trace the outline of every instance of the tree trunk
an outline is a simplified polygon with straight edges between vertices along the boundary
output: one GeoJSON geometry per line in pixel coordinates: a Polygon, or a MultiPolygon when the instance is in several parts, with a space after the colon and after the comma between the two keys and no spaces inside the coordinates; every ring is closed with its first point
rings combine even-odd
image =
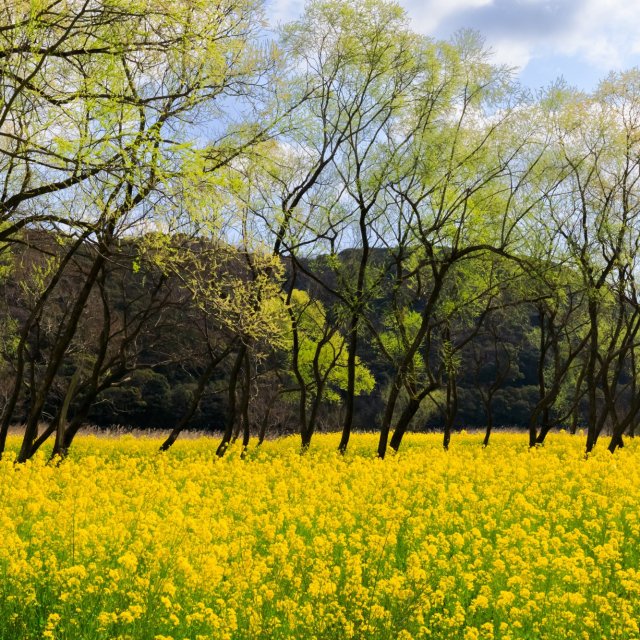
{"type": "Polygon", "coordinates": [[[358,271],[356,288],[350,321],[348,338],[349,350],[347,360],[347,386],[345,408],[345,414],[339,448],[339,452],[344,454],[347,448],[353,424],[355,396],[356,362],[358,339],[358,328],[360,317],[364,309],[364,300],[365,278],[370,252],[367,230],[367,222],[366,218],[370,207],[365,207],[361,202],[359,224],[362,251],[358,271]]]}
{"type": "Polygon", "coordinates": [[[307,404],[307,387],[300,368],[299,357],[300,359],[300,339],[298,325],[298,320],[291,305],[291,299],[295,284],[297,272],[294,264],[294,270],[287,296],[286,302],[291,325],[292,337],[292,353],[291,366],[299,388],[300,395],[298,404],[299,426],[299,430],[301,438],[304,442],[307,428],[306,406],[307,404]]]}
{"type": "Polygon", "coordinates": [[[538,313],[540,324],[540,332],[538,370],[537,369],[538,379],[539,397],[538,404],[534,409],[529,421],[529,447],[534,447],[537,439],[538,420],[542,412],[546,410],[545,400],[547,396],[545,376],[545,364],[548,347],[546,337],[545,323],[546,317],[544,309],[539,308],[538,313]]]}
{"type": "Polygon", "coordinates": [[[552,427],[551,420],[546,420],[548,421],[544,422],[539,432],[534,443],[541,446],[544,442],[548,433],[549,433],[552,427]]]}
{"type": "MultiPolygon", "coordinates": [[[[637,391],[636,372],[636,360],[635,349],[633,345],[631,347],[631,396],[632,398],[636,397],[638,390],[637,391]]],[[[628,434],[630,438],[634,438],[637,424],[635,418],[630,425],[628,434]]]]}
{"type": "Polygon", "coordinates": [[[457,384],[455,379],[453,376],[447,380],[447,400],[446,419],[444,428],[443,443],[443,447],[445,451],[448,451],[450,443],[452,430],[457,412],[458,407],[457,384]]]}
{"type": "Polygon", "coordinates": [[[44,376],[34,396],[28,415],[25,427],[25,431],[21,448],[17,458],[18,463],[25,462],[29,457],[35,440],[37,436],[38,423],[49,392],[67,350],[68,346],[76,332],[78,323],[83,312],[90,294],[106,259],[106,248],[103,244],[99,249],[85,282],[73,306],[70,316],[64,329],[54,345],[44,376]]]}
{"type": "Polygon", "coordinates": [[[261,422],[260,427],[257,445],[258,446],[262,445],[265,439],[269,421],[270,415],[272,410],[273,402],[269,402],[265,413],[261,422]]]}
{"type": "Polygon", "coordinates": [[[181,418],[169,435],[161,445],[159,451],[166,451],[174,444],[180,434],[185,428],[197,410],[203,393],[216,367],[217,362],[210,362],[206,369],[199,378],[197,386],[192,397],[188,408],[186,412],[181,418]]]}
{"type": "MultiPolygon", "coordinates": [[[[421,403],[421,399],[417,397],[411,397],[408,401],[399,418],[389,444],[392,449],[397,452],[399,449],[403,438],[411,421],[417,412],[421,403]]],[[[378,456],[384,459],[386,451],[386,443],[381,439],[379,445],[378,456]]]]}
{"type": "MultiPolygon", "coordinates": [[[[391,439],[390,446],[396,453],[399,449],[403,438],[413,418],[417,412],[422,402],[427,396],[440,385],[432,383],[425,387],[416,395],[411,398],[400,416],[397,424],[391,439]]],[[[383,458],[384,455],[380,456],[381,451],[379,448],[378,455],[383,458]]]]}
{"type": "Polygon", "coordinates": [[[208,383],[217,367],[229,354],[236,341],[232,340],[230,344],[217,356],[214,358],[210,351],[211,360],[199,378],[196,389],[194,393],[187,411],[182,417],[170,434],[160,447],[160,451],[166,451],[174,444],[180,434],[186,427],[198,408],[201,398],[208,383]]]}
{"type": "Polygon", "coordinates": [[[250,437],[249,407],[251,390],[251,368],[248,353],[246,353],[244,360],[244,379],[242,399],[242,412],[241,412],[243,432],[242,449],[241,457],[245,457],[249,445],[250,437]]]}
{"type": "Polygon", "coordinates": [[[491,397],[489,397],[486,404],[485,408],[485,412],[487,423],[485,434],[483,441],[483,448],[488,446],[493,427],[493,415],[491,397]]]}
{"type": "MultiPolygon", "coordinates": [[[[56,437],[54,447],[54,452],[62,447],[68,412],[70,404],[75,392],[79,379],[79,370],[76,369],[71,379],[60,411],[57,419],[56,432],[56,437]]],[[[52,453],[52,459],[56,453],[52,453]]]]}
{"type": "Polygon", "coordinates": [[[355,399],[355,380],[356,356],[358,341],[358,327],[359,313],[353,313],[351,318],[348,343],[349,349],[347,360],[347,385],[345,407],[345,419],[344,417],[341,439],[339,445],[339,452],[345,454],[349,441],[353,423],[353,419],[355,399]]]}
{"type": "Polygon", "coordinates": [[[16,370],[14,374],[14,385],[10,396],[3,410],[0,422],[0,458],[4,452],[8,431],[22,387],[23,382],[25,358],[24,358],[27,340],[30,332],[41,312],[49,296],[59,282],[69,262],[88,237],[88,232],[80,236],[63,258],[49,284],[40,297],[21,330],[16,353],[16,370]]]}
{"type": "Polygon", "coordinates": [[[590,299],[588,306],[590,322],[590,343],[589,358],[585,375],[587,387],[588,407],[588,416],[586,454],[590,453],[595,445],[597,437],[597,384],[595,371],[598,353],[598,328],[597,305],[595,300],[590,299]]]}
{"type": "MultiPolygon", "coordinates": [[[[427,334],[429,323],[433,309],[439,297],[448,267],[438,272],[433,289],[422,313],[421,323],[395,374],[387,401],[381,427],[378,450],[378,455],[383,458],[386,452],[388,438],[395,409],[401,390],[414,357],[427,334]]],[[[394,435],[393,440],[398,446],[391,446],[397,451],[411,418],[415,414],[415,410],[407,422],[400,426],[400,430],[396,429],[398,436],[394,435]]],[[[423,398],[435,388],[431,382],[419,395],[423,398]]]]}
{"type": "Polygon", "coordinates": [[[233,434],[234,426],[236,422],[236,391],[238,376],[244,360],[246,350],[246,346],[242,345],[237,353],[235,362],[230,373],[228,394],[229,402],[227,420],[223,437],[216,451],[217,457],[223,457],[231,441],[233,434]]]}
{"type": "Polygon", "coordinates": [[[308,450],[314,432],[318,414],[322,400],[324,388],[324,383],[320,382],[316,387],[316,394],[312,405],[306,430],[304,434],[303,434],[301,446],[303,451],[308,450]]]}

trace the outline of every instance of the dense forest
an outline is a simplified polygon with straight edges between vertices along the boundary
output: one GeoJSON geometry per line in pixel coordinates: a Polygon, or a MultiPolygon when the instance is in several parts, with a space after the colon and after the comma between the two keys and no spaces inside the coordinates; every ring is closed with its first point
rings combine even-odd
{"type": "Polygon", "coordinates": [[[317,430],[341,430],[340,451],[345,451],[354,428],[379,432],[379,456],[399,447],[407,430],[442,430],[445,449],[456,427],[482,427],[488,445],[493,427],[519,427],[528,432],[530,446],[543,443],[551,428],[585,429],[587,453],[607,433],[612,452],[634,433],[640,405],[638,362],[640,303],[636,282],[640,226],[640,70],[612,73],[589,95],[559,81],[535,94],[518,85],[512,70],[494,64],[480,34],[465,30],[446,43],[415,34],[400,6],[384,0],[310,0],[302,17],[272,33],[265,31],[262,5],[254,0],[177,0],[167,5],[144,0],[45,0],[35,3],[14,0],[0,8],[0,380],[0,455],[11,426],[22,425],[24,436],[18,460],[25,461],[51,438],[54,454],[65,455],[83,424],[171,429],[165,449],[188,427],[221,432],[220,456],[233,439],[298,433],[304,451],[317,430]]]}

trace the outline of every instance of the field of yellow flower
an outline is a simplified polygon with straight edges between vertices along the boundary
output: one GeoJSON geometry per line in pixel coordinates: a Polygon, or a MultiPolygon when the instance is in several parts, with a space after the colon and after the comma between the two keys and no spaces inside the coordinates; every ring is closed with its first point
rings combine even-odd
{"type": "Polygon", "coordinates": [[[108,439],[87,436],[77,440],[71,458],[58,466],[47,466],[43,457],[16,467],[9,458],[0,463],[0,639],[131,640],[426,638],[457,640],[495,639],[638,638],[640,611],[640,448],[632,443],[612,456],[603,448],[584,460],[584,439],[561,434],[550,437],[546,447],[528,451],[524,435],[497,435],[491,447],[482,449],[480,435],[464,434],[455,437],[451,450],[444,453],[438,436],[411,436],[400,453],[383,461],[374,458],[375,436],[355,435],[346,457],[336,454],[337,436],[317,436],[308,455],[300,457],[297,438],[268,442],[243,460],[235,448],[222,460],[215,459],[215,440],[184,440],[167,453],[157,454],[158,440],[128,437],[108,439]]]}

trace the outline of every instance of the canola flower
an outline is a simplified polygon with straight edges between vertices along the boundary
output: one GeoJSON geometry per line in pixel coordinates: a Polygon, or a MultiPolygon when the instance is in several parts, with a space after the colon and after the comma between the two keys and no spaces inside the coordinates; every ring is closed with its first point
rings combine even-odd
{"type": "Polygon", "coordinates": [[[528,451],[522,435],[497,434],[490,448],[480,448],[481,435],[462,434],[447,453],[441,449],[439,436],[408,436],[404,450],[382,461],[374,458],[376,436],[354,435],[352,450],[344,457],[335,453],[337,435],[316,436],[310,453],[300,457],[295,437],[267,443],[244,459],[234,447],[222,461],[215,457],[215,441],[204,439],[180,442],[166,454],[156,454],[159,440],[127,437],[119,439],[78,438],[72,457],[58,466],[46,465],[44,454],[24,465],[14,466],[10,459],[0,461],[0,639],[104,640],[317,639],[365,638],[410,640],[414,638],[474,640],[640,638],[640,451],[634,442],[612,456],[603,448],[584,460],[582,439],[560,434],[551,437],[545,447],[528,451]]]}

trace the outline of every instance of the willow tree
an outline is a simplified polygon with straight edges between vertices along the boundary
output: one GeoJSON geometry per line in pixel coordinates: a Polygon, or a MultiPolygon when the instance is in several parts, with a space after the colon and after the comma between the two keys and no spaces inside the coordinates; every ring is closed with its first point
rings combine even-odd
{"type": "Polygon", "coordinates": [[[348,347],[345,411],[339,450],[346,451],[353,423],[356,382],[356,365],[364,315],[382,274],[370,264],[372,253],[379,241],[373,228],[385,209],[384,194],[390,171],[402,142],[398,140],[391,144],[393,136],[407,137],[396,124],[402,119],[409,89],[419,76],[427,41],[410,30],[407,16],[396,3],[374,0],[365,0],[348,4],[326,1],[310,2],[302,19],[286,26],[282,46],[297,60],[298,84],[309,89],[308,98],[296,113],[298,125],[292,138],[299,149],[311,159],[308,170],[287,187],[278,235],[278,243],[288,243],[299,270],[316,281],[341,308],[340,315],[348,347]],[[310,268],[309,263],[299,259],[299,243],[285,236],[296,221],[302,219],[306,228],[306,243],[315,237],[329,255],[322,268],[310,268]],[[321,182],[329,183],[323,198],[314,198],[311,187],[321,182]],[[347,260],[337,254],[347,248],[355,249],[347,260]],[[300,199],[306,194],[310,195],[305,202],[300,199]]]}
{"type": "MultiPolygon", "coordinates": [[[[370,0],[348,4],[320,1],[310,3],[303,18],[285,27],[283,47],[296,62],[298,95],[304,95],[285,143],[302,161],[303,171],[280,174],[283,207],[277,213],[276,248],[296,263],[296,269],[322,287],[333,302],[349,344],[348,380],[340,451],[346,450],[354,416],[355,363],[362,335],[369,332],[383,352],[371,306],[388,282],[388,273],[395,271],[397,290],[408,290],[407,281],[416,277],[426,298],[418,302],[424,320],[394,363],[396,367],[383,420],[380,451],[383,456],[398,397],[412,375],[410,369],[430,327],[448,272],[454,263],[488,250],[502,252],[516,243],[518,216],[525,214],[529,198],[523,185],[538,156],[531,148],[535,124],[522,111],[522,94],[511,84],[509,71],[492,65],[480,39],[473,33],[462,33],[449,43],[437,43],[413,33],[401,8],[393,3],[370,0]],[[373,259],[378,247],[393,257],[389,261],[373,259]],[[301,250],[313,244],[316,255],[301,256],[301,250]],[[328,254],[319,260],[320,247],[328,254]]],[[[422,389],[409,391],[416,406],[426,394],[422,389]]]]}
{"type": "Polygon", "coordinates": [[[396,288],[400,291],[415,291],[412,303],[421,316],[411,333],[405,333],[404,347],[396,362],[384,413],[378,454],[384,457],[400,394],[405,388],[410,398],[410,413],[404,415],[393,439],[394,449],[399,446],[411,418],[434,384],[433,380],[416,379],[412,372],[416,355],[429,345],[429,338],[442,313],[438,310],[447,302],[442,296],[464,263],[475,260],[481,265],[486,254],[507,256],[516,253],[521,242],[519,220],[529,212],[535,198],[527,189],[527,183],[539,160],[541,151],[537,133],[540,121],[533,117],[521,92],[511,81],[508,70],[491,64],[489,55],[478,35],[472,32],[462,32],[451,43],[440,45],[422,82],[415,86],[412,120],[418,124],[411,137],[409,148],[388,187],[394,196],[394,206],[388,213],[397,253],[396,288]]]}
{"type": "Polygon", "coordinates": [[[590,96],[561,87],[554,92],[548,119],[554,134],[554,160],[561,177],[547,195],[549,205],[544,221],[561,240],[568,267],[578,274],[586,299],[587,330],[583,377],[587,408],[587,452],[592,450],[606,421],[610,419],[614,427],[614,449],[621,441],[622,434],[638,410],[638,399],[634,397],[626,417],[617,416],[616,389],[624,372],[625,360],[630,357],[637,341],[638,321],[633,301],[640,216],[638,201],[638,182],[640,178],[638,155],[640,115],[638,70],[622,74],[613,74],[590,96]]]}
{"type": "Polygon", "coordinates": [[[252,0],[180,1],[166,5],[144,0],[133,2],[114,0],[56,1],[36,3],[18,1],[4,5],[0,70],[0,171],[1,180],[0,237],[5,246],[20,239],[19,233],[36,225],[61,239],[56,264],[31,314],[20,327],[15,384],[0,424],[0,451],[23,385],[22,355],[36,318],[46,312],[47,299],[56,288],[72,256],[83,248],[85,278],[36,382],[30,385],[26,431],[18,460],[25,460],[30,455],[42,409],[102,267],[122,234],[167,226],[163,219],[185,174],[195,164],[194,155],[208,159],[212,171],[226,163],[256,138],[255,128],[240,129],[231,137],[225,134],[226,99],[238,99],[260,83],[260,73],[271,64],[254,45],[259,28],[260,6],[252,0]],[[221,139],[205,148],[193,142],[203,137],[202,126],[215,120],[208,137],[223,131],[221,139]]]}

